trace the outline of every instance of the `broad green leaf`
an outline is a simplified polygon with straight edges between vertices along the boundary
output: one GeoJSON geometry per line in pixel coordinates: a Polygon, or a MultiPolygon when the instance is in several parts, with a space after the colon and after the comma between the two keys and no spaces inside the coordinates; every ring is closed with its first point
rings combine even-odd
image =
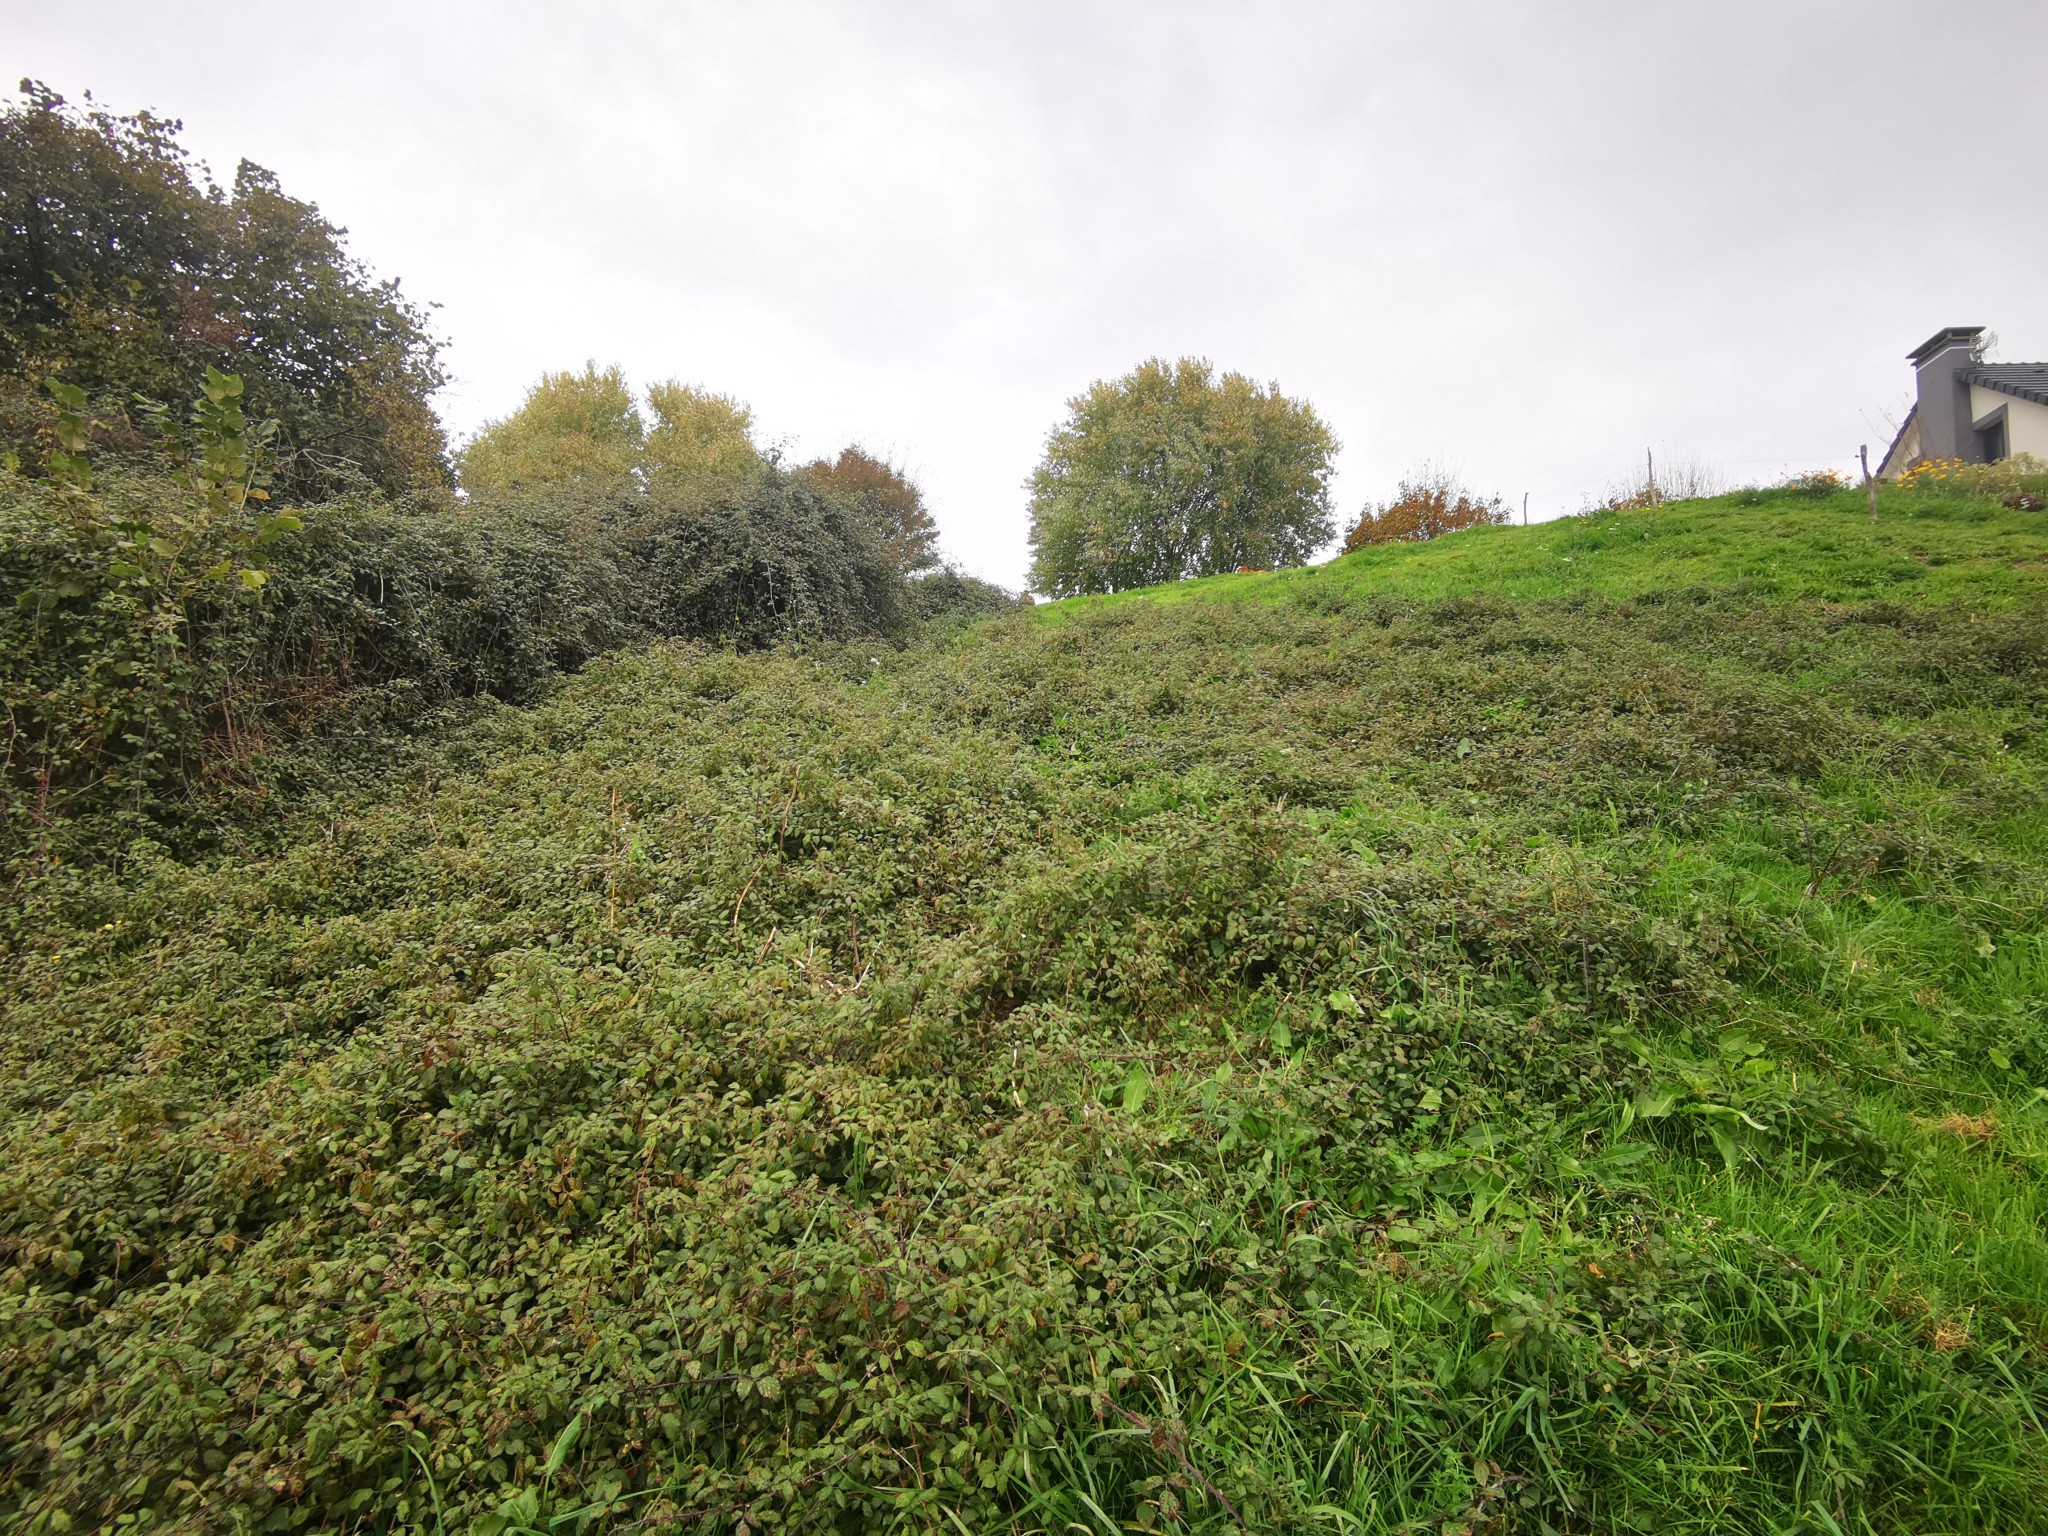
{"type": "Polygon", "coordinates": [[[1729,1174],[1733,1174],[1742,1158],[1742,1153],[1733,1135],[1722,1125],[1709,1120],[1706,1127],[1711,1138],[1722,1156],[1726,1170],[1729,1174]]]}
{"type": "Polygon", "coordinates": [[[1659,1085],[1635,1098],[1633,1105],[1635,1117],[1645,1120],[1654,1120],[1662,1118],[1669,1114],[1682,1096],[1682,1090],[1668,1085],[1659,1085]]]}
{"type": "Polygon", "coordinates": [[[581,1437],[584,1427],[584,1417],[580,1413],[574,1416],[558,1436],[550,1450],[544,1466],[544,1472],[550,1476],[559,1471],[581,1437]]]}
{"type": "Polygon", "coordinates": [[[1150,1076],[1142,1063],[1133,1065],[1124,1083],[1122,1091],[1122,1106],[1126,1112],[1135,1113],[1142,1110],[1149,1094],[1150,1076]]]}

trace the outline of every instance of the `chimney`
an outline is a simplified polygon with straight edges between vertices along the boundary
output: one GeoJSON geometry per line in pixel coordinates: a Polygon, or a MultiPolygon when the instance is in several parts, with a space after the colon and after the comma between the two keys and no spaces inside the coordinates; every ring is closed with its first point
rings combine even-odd
{"type": "Polygon", "coordinates": [[[1968,462],[1981,462],[1982,454],[1972,421],[1969,386],[1957,377],[1959,371],[1977,364],[1984,327],[1946,327],[1907,356],[1915,366],[1920,455],[1929,460],[1959,459],[1968,462]]]}

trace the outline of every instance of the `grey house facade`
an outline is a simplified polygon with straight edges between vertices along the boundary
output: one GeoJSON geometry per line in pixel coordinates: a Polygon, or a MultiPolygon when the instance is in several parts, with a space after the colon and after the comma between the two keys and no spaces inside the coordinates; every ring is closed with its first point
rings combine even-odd
{"type": "Polygon", "coordinates": [[[1929,460],[1960,460],[1966,463],[1989,463],[2024,453],[2048,461],[2048,364],[1995,364],[1982,361],[1984,327],[1947,327],[1907,355],[1916,372],[1916,401],[1878,469],[1879,477],[1893,478],[1914,464],[1929,460]]]}

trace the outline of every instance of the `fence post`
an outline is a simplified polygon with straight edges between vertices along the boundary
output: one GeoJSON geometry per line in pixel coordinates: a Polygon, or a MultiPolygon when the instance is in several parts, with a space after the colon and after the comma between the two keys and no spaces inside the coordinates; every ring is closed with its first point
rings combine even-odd
{"type": "Polygon", "coordinates": [[[1869,520],[1874,526],[1878,520],[1878,502],[1877,485],[1870,472],[1868,461],[1868,444],[1859,446],[1859,459],[1861,464],[1868,505],[1869,520]]]}

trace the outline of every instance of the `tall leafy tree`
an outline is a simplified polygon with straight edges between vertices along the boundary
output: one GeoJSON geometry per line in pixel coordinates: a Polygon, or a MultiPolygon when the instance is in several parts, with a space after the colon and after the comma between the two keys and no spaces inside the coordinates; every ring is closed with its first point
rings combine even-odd
{"type": "Polygon", "coordinates": [[[1069,416],[1050,433],[1044,459],[1029,479],[1034,587],[1054,595],[1115,591],[1237,569],[1301,563],[1333,536],[1329,483],[1337,440],[1310,406],[1234,372],[1218,376],[1207,360],[1154,358],[1121,379],[1098,383],[1069,402],[1069,416]]]}
{"type": "Polygon", "coordinates": [[[753,420],[750,408],[728,396],[671,380],[649,386],[646,399],[655,420],[645,439],[644,464],[649,477],[708,494],[745,484],[759,474],[764,462],[752,439],[753,420]]]}
{"type": "Polygon", "coordinates": [[[505,418],[489,423],[459,455],[460,479],[467,491],[500,492],[579,481],[624,481],[640,468],[646,433],[633,391],[617,365],[601,370],[590,361],[580,374],[564,370],[546,374],[529,389],[520,407],[505,418]]]}
{"type": "Polygon", "coordinates": [[[366,478],[392,492],[447,478],[444,439],[428,397],[445,379],[424,311],[347,254],[344,230],[328,222],[315,205],[288,196],[271,173],[245,160],[224,192],[179,144],[180,123],[144,112],[120,116],[89,103],[76,107],[37,82],[22,81],[19,100],[0,113],[0,432],[23,458],[37,458],[48,437],[47,413],[34,404],[52,376],[91,395],[101,434],[123,435],[134,395],[179,403],[200,393],[209,367],[244,378],[249,414],[278,421],[279,478],[288,493],[309,496],[366,478]]]}
{"type": "Polygon", "coordinates": [[[821,490],[850,504],[877,534],[899,572],[905,576],[937,569],[941,563],[937,545],[938,529],[919,488],[901,468],[856,446],[844,448],[834,460],[818,459],[799,471],[801,477],[821,490]]]}

